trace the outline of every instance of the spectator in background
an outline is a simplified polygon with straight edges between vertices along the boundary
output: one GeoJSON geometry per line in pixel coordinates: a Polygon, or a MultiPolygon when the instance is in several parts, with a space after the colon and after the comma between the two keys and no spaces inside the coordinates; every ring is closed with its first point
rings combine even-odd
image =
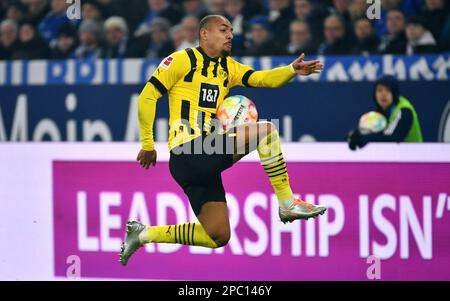
{"type": "Polygon", "coordinates": [[[170,36],[174,49],[180,49],[181,45],[185,39],[184,32],[183,28],[181,24],[176,24],[178,25],[173,26],[170,31],[170,36]]]}
{"type": "Polygon", "coordinates": [[[362,18],[367,18],[367,10],[369,6],[366,0],[353,0],[350,5],[349,10],[349,11],[351,18],[353,21],[358,20],[362,18]]]}
{"type": "Polygon", "coordinates": [[[162,58],[167,56],[171,54],[174,50],[172,42],[171,42],[169,34],[170,26],[169,22],[163,18],[157,18],[153,20],[153,21],[150,27],[150,42],[145,54],[146,58],[162,58]]]}
{"type": "Polygon", "coordinates": [[[386,54],[406,54],[406,48],[407,40],[405,32],[405,16],[402,11],[396,9],[392,9],[387,14],[387,33],[382,37],[381,42],[379,48],[379,52],[386,54]]]}
{"type": "Polygon", "coordinates": [[[167,0],[147,0],[148,6],[148,12],[144,19],[139,26],[135,34],[135,35],[139,36],[143,32],[145,33],[148,29],[153,20],[157,18],[164,18],[169,21],[170,25],[174,25],[178,24],[181,19],[182,15],[179,11],[175,9],[169,4],[167,0]]]}
{"type": "Polygon", "coordinates": [[[437,44],[431,32],[427,30],[424,26],[424,21],[419,17],[411,17],[408,21],[406,27],[406,34],[408,41],[406,50],[406,54],[410,55],[417,54],[422,54],[436,52],[437,50],[437,44]]]}
{"type": "Polygon", "coordinates": [[[254,16],[250,21],[250,40],[246,42],[246,49],[244,53],[245,56],[266,56],[279,55],[281,52],[279,47],[276,43],[272,36],[271,25],[267,17],[262,15],[254,16]]]}
{"type": "Polygon", "coordinates": [[[205,0],[206,2],[206,3],[208,14],[212,14],[225,15],[225,9],[226,1],[224,0],[205,0]]]}
{"type": "Polygon", "coordinates": [[[86,20],[81,23],[78,32],[80,44],[75,50],[72,57],[79,59],[94,59],[103,57],[102,44],[102,29],[98,22],[91,20],[86,20]]]}
{"type": "Polygon", "coordinates": [[[32,23],[24,23],[20,26],[19,33],[19,42],[17,51],[14,54],[14,59],[26,60],[39,59],[48,59],[50,55],[50,51],[48,45],[45,40],[40,37],[32,23]]]}
{"type": "Polygon", "coordinates": [[[277,40],[281,45],[286,45],[289,41],[289,25],[295,18],[294,10],[291,5],[291,0],[269,0],[269,7],[268,18],[271,24],[272,31],[277,40]]]}
{"type": "Polygon", "coordinates": [[[128,33],[129,35],[128,27],[126,21],[121,17],[116,16],[112,16],[104,22],[104,29],[106,36],[105,46],[104,51],[104,58],[123,58],[136,57],[137,55],[133,48],[133,41],[129,38],[128,33]]]}
{"type": "Polygon", "coordinates": [[[39,31],[42,37],[46,40],[51,43],[55,40],[59,27],[70,22],[66,15],[68,4],[66,4],[65,0],[51,0],[51,10],[44,18],[39,24],[39,31]]]}
{"type": "Polygon", "coordinates": [[[355,53],[365,55],[376,54],[378,49],[379,40],[375,33],[373,25],[369,19],[366,18],[362,18],[355,21],[354,24],[356,39],[356,48],[355,53]]]}
{"type": "Polygon", "coordinates": [[[49,4],[48,4],[47,0],[27,0],[26,4],[28,8],[28,20],[29,20],[36,26],[38,26],[40,21],[47,15],[50,10],[49,4]]]}
{"type": "Polygon", "coordinates": [[[333,3],[334,9],[332,9],[330,13],[339,15],[344,22],[345,26],[345,30],[348,37],[354,38],[353,26],[353,22],[350,11],[350,7],[352,2],[351,0],[333,0],[333,3]]]}
{"type": "Polygon", "coordinates": [[[242,55],[243,51],[244,43],[244,17],[242,13],[243,7],[244,5],[243,0],[228,0],[225,7],[226,13],[226,17],[231,23],[233,27],[233,54],[238,56],[242,55]]]}
{"type": "Polygon", "coordinates": [[[91,20],[95,21],[100,22],[103,20],[103,7],[98,2],[91,0],[86,0],[82,1],[82,8],[81,12],[82,20],[91,20]]]}
{"type": "Polygon", "coordinates": [[[207,15],[208,13],[204,4],[202,0],[182,0],[183,4],[182,2],[183,10],[185,15],[191,15],[195,16],[199,19],[201,19],[207,15]]]}
{"type": "Polygon", "coordinates": [[[343,19],[338,15],[329,15],[325,20],[324,32],[325,40],[319,47],[318,52],[321,55],[345,55],[354,53],[353,42],[349,38],[346,32],[345,23],[343,19]]]}
{"type": "Polygon", "coordinates": [[[6,19],[9,19],[14,20],[18,23],[19,23],[24,20],[28,13],[28,9],[26,5],[25,5],[21,2],[12,2],[8,7],[6,15],[6,19]]]}
{"type": "Polygon", "coordinates": [[[187,48],[194,48],[198,46],[199,44],[198,37],[199,21],[197,17],[193,16],[187,16],[185,17],[184,17],[181,24],[183,29],[184,35],[184,39],[183,41],[176,50],[183,50],[187,48]]]}
{"type": "Polygon", "coordinates": [[[448,32],[444,32],[446,28],[450,29],[450,16],[449,10],[443,0],[426,0],[425,3],[424,9],[421,15],[424,21],[424,25],[430,30],[438,44],[442,50],[447,50],[450,48],[444,47],[445,44],[450,45],[450,30],[448,32]]]}
{"type": "Polygon", "coordinates": [[[313,42],[309,26],[305,21],[298,20],[294,20],[290,25],[290,41],[285,50],[286,50],[285,54],[294,56],[298,56],[303,53],[307,56],[317,54],[317,47],[313,43],[313,42]]]}
{"type": "Polygon", "coordinates": [[[6,19],[0,23],[0,60],[11,60],[14,54],[18,49],[18,25],[14,20],[6,19]]]}
{"type": "Polygon", "coordinates": [[[54,59],[65,59],[70,58],[73,53],[77,47],[77,33],[75,29],[69,24],[65,24],[59,28],[55,44],[51,49],[51,57],[54,59]]]}
{"type": "Polygon", "coordinates": [[[324,24],[324,20],[329,15],[328,11],[321,6],[312,4],[312,0],[294,0],[294,10],[297,21],[298,20],[304,21],[308,23],[312,38],[314,44],[319,44],[323,41],[324,24]]]}
{"type": "Polygon", "coordinates": [[[400,6],[402,1],[403,0],[384,0],[381,2],[382,8],[380,14],[380,19],[377,19],[375,24],[375,28],[377,36],[380,38],[386,35],[388,30],[387,27],[387,17],[388,11],[393,10],[401,10],[400,6]]]}
{"type": "Polygon", "coordinates": [[[394,9],[402,11],[405,16],[413,16],[419,14],[421,10],[423,4],[423,0],[382,0],[381,3],[382,7],[380,19],[376,20],[375,27],[377,36],[380,38],[387,33],[387,15],[389,11],[394,9]]]}

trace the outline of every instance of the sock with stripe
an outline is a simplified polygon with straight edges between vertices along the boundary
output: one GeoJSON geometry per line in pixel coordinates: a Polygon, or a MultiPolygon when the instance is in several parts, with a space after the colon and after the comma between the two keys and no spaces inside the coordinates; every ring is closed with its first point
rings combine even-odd
{"type": "Polygon", "coordinates": [[[150,226],[138,236],[142,243],[173,243],[187,245],[201,246],[209,248],[218,248],[217,244],[210,237],[206,232],[200,223],[185,223],[185,224],[158,226],[150,226]]]}
{"type": "Polygon", "coordinates": [[[290,203],[293,198],[293,194],[291,189],[285,161],[284,160],[281,148],[280,138],[277,130],[274,130],[265,137],[260,140],[257,149],[260,157],[261,163],[269,178],[270,182],[279,201],[281,206],[286,206],[287,203],[290,203]]]}

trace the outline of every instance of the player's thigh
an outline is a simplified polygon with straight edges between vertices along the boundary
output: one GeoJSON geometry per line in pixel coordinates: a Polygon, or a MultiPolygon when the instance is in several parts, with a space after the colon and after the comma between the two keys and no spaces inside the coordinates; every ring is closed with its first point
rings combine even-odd
{"type": "Polygon", "coordinates": [[[222,242],[223,245],[227,243],[230,237],[230,228],[228,210],[226,202],[218,201],[210,201],[203,204],[200,211],[200,214],[197,215],[197,218],[202,225],[205,230],[212,239],[217,242],[222,242]]]}
{"type": "Polygon", "coordinates": [[[262,121],[261,122],[246,124],[238,126],[235,129],[236,136],[234,137],[235,141],[235,152],[233,156],[233,161],[234,163],[238,161],[251,152],[257,149],[257,147],[260,141],[273,131],[276,130],[276,126],[272,122],[262,121]]]}

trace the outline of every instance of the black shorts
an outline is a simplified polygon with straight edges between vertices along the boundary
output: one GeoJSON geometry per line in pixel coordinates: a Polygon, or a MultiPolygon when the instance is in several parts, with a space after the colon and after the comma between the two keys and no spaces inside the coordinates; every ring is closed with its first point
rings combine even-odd
{"type": "MultiPolygon", "coordinates": [[[[181,145],[171,150],[170,155],[169,166],[171,174],[176,181],[183,189],[189,200],[194,213],[198,215],[204,203],[211,201],[215,201],[226,202],[225,193],[220,173],[233,165],[233,154],[224,152],[209,154],[202,149],[201,153],[194,153],[192,148],[190,153],[180,153],[180,148],[187,145],[181,145]]],[[[229,139],[234,139],[226,134],[214,134],[218,137],[215,139],[223,139],[223,146],[229,139]]],[[[203,135],[187,143],[194,146],[196,142],[203,142],[207,135],[203,135]]]]}

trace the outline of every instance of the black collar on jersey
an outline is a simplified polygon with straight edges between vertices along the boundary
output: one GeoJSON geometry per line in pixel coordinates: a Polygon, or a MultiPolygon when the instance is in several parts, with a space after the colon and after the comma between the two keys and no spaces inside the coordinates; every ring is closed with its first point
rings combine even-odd
{"type": "Polygon", "coordinates": [[[208,61],[212,61],[217,63],[219,61],[220,57],[212,58],[208,56],[200,46],[196,47],[196,49],[202,54],[205,61],[208,60],[208,61]]]}

